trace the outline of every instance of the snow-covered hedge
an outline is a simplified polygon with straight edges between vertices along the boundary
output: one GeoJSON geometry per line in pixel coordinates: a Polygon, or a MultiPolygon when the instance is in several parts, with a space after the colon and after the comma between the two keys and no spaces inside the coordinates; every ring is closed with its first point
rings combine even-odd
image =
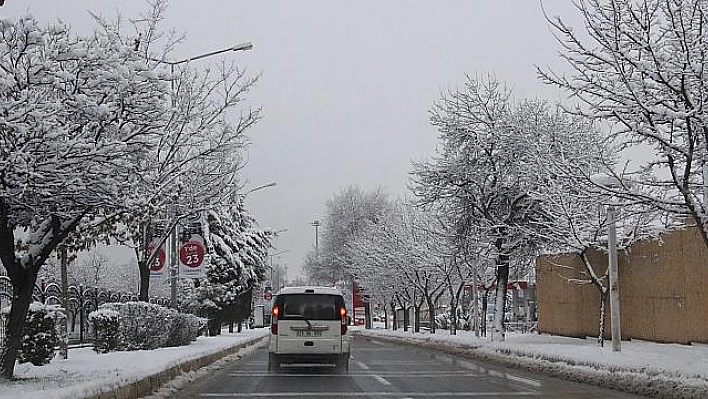
{"type": "Polygon", "coordinates": [[[121,350],[128,350],[155,349],[161,347],[187,345],[199,336],[199,318],[193,315],[180,313],[174,310],[159,305],[142,302],[128,302],[124,303],[108,303],[100,306],[99,310],[111,310],[118,313],[118,336],[116,349],[121,350]]]}
{"type": "Polygon", "coordinates": [[[199,317],[190,314],[182,313],[177,313],[177,317],[174,318],[171,328],[171,332],[166,346],[181,346],[188,345],[197,338],[202,330],[202,323],[199,317]]]}
{"type": "Polygon", "coordinates": [[[101,353],[107,353],[116,349],[118,344],[119,328],[119,315],[118,311],[102,308],[101,309],[94,311],[89,314],[89,319],[94,331],[94,351],[101,353]]]}
{"type": "Polygon", "coordinates": [[[56,329],[56,322],[57,318],[63,318],[64,314],[61,308],[55,305],[46,306],[38,302],[34,302],[30,306],[25,325],[24,330],[21,347],[18,356],[19,363],[24,363],[29,362],[36,366],[42,366],[50,363],[55,354],[55,347],[58,342],[58,335],[56,329]]]}

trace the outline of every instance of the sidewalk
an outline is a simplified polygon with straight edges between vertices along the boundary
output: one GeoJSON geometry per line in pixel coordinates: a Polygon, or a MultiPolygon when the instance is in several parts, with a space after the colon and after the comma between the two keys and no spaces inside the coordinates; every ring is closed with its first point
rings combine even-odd
{"type": "Polygon", "coordinates": [[[492,361],[513,368],[521,368],[567,379],[625,391],[652,398],[708,398],[708,345],[695,345],[661,344],[643,341],[622,341],[622,352],[613,352],[609,340],[603,348],[598,347],[595,338],[582,339],[534,334],[508,334],[505,342],[491,342],[489,337],[476,338],[473,332],[458,331],[458,335],[452,337],[446,329],[435,334],[394,331],[379,329],[356,329],[357,333],[367,336],[394,340],[441,349],[464,356],[492,361]]]}
{"type": "Polygon", "coordinates": [[[244,347],[258,342],[268,334],[268,329],[245,330],[241,333],[224,333],[217,337],[200,337],[189,346],[159,349],[148,351],[111,352],[107,354],[97,354],[91,348],[69,349],[69,359],[56,359],[47,366],[37,367],[27,363],[16,366],[15,371],[16,380],[8,383],[0,381],[0,399],[72,399],[105,397],[118,398],[138,397],[138,391],[152,390],[184,372],[192,371],[211,363],[244,347]]]}

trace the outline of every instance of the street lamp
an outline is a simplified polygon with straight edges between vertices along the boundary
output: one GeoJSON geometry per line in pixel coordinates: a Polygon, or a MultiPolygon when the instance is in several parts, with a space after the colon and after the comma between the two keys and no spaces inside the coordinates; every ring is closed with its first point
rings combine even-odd
{"type": "MultiPolygon", "coordinates": [[[[621,352],[621,328],[619,283],[616,226],[616,212],[614,204],[611,201],[607,206],[608,232],[608,265],[610,292],[611,329],[612,347],[613,352],[621,352]]],[[[591,181],[595,184],[609,190],[615,190],[626,187],[631,187],[631,183],[620,179],[614,176],[602,175],[591,176],[591,181]]]]}
{"type": "MultiPolygon", "coordinates": [[[[175,66],[197,60],[202,59],[230,51],[242,51],[251,50],[254,46],[249,42],[245,42],[231,47],[194,56],[177,61],[173,61],[162,59],[149,59],[153,61],[170,65],[170,73],[174,76],[175,66]]],[[[170,301],[172,309],[177,307],[177,288],[176,281],[178,277],[177,256],[177,248],[176,223],[171,232],[171,260],[170,281],[170,301]]],[[[176,102],[174,91],[175,89],[175,81],[173,76],[171,77],[171,102],[174,110],[176,102]]]]}
{"type": "Polygon", "coordinates": [[[320,225],[321,227],[321,222],[318,220],[314,220],[311,225],[315,227],[315,244],[316,258],[318,258],[318,229],[320,225]]]}
{"type": "Polygon", "coordinates": [[[150,59],[150,60],[170,65],[171,67],[188,62],[205,58],[227,52],[232,51],[245,51],[254,49],[252,43],[248,42],[245,42],[231,47],[215,51],[194,56],[190,57],[177,61],[173,61],[162,59],[150,59]]]}
{"type": "Polygon", "coordinates": [[[249,190],[244,194],[242,195],[244,198],[250,194],[257,191],[267,188],[272,187],[277,185],[277,183],[275,182],[269,182],[271,183],[264,184],[260,186],[258,186],[249,190]]]}

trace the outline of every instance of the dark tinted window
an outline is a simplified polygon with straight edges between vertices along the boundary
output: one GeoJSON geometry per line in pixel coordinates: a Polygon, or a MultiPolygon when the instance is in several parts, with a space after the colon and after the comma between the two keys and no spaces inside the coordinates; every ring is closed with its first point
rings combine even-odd
{"type": "Polygon", "coordinates": [[[311,294],[287,294],[278,296],[275,304],[279,306],[282,311],[280,318],[285,320],[290,319],[327,320],[340,320],[339,310],[343,305],[343,301],[341,296],[333,295],[311,294]]]}

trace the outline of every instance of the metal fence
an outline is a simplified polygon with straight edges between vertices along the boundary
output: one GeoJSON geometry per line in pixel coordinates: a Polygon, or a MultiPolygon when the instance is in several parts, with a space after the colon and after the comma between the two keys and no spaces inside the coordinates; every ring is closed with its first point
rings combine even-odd
{"type": "MultiPolygon", "coordinates": [[[[77,343],[82,344],[93,337],[89,327],[88,318],[89,313],[97,309],[102,303],[138,301],[137,295],[123,293],[98,287],[92,287],[81,285],[76,286],[72,285],[68,287],[68,302],[66,312],[68,329],[67,334],[70,343],[77,343]]],[[[50,282],[40,279],[33,289],[33,300],[48,305],[61,305],[63,296],[61,286],[55,282],[50,282]]],[[[9,307],[12,296],[12,286],[8,276],[0,276],[0,309],[9,307]]],[[[0,347],[4,341],[7,319],[4,314],[0,311],[0,347]]],[[[169,306],[169,299],[162,297],[150,298],[150,302],[165,306],[169,306]]]]}

